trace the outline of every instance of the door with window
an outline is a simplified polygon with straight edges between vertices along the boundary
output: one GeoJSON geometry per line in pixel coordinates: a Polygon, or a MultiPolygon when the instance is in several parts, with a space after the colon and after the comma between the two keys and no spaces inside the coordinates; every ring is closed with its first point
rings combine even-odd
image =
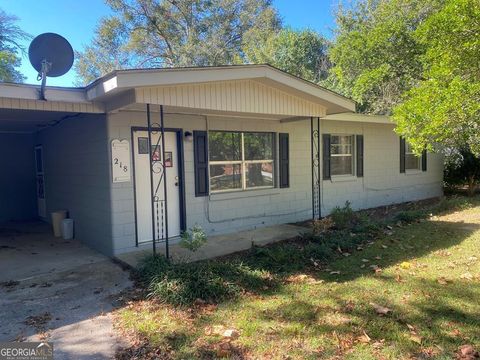
{"type": "Polygon", "coordinates": [[[35,163],[36,185],[37,206],[38,216],[43,219],[47,218],[46,217],[46,210],[45,187],[45,176],[44,172],[43,151],[43,146],[39,145],[35,147],[35,163]]]}
{"type": "Polygon", "coordinates": [[[153,187],[155,195],[153,214],[156,230],[155,239],[166,239],[166,226],[168,217],[168,232],[169,238],[179,236],[181,231],[180,204],[180,189],[179,158],[176,132],[165,131],[165,151],[162,155],[161,146],[161,134],[159,130],[151,133],[152,145],[149,144],[148,131],[138,130],[133,132],[134,167],[136,219],[136,225],[137,243],[151,242],[153,238],[152,233],[152,206],[150,172],[149,145],[151,148],[153,172],[153,187]],[[165,210],[163,178],[164,173],[166,175],[168,215],[165,210]],[[164,156],[165,168],[161,165],[164,156]]]}

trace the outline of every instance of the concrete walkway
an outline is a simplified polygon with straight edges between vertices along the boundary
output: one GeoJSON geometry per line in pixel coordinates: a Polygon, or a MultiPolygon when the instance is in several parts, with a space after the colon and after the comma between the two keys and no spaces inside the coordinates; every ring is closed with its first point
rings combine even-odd
{"type": "Polygon", "coordinates": [[[124,345],[113,329],[111,312],[121,291],[131,286],[128,272],[123,270],[108,258],[88,248],[76,240],[66,241],[53,237],[47,224],[40,223],[0,225],[0,342],[15,341],[37,341],[44,340],[54,342],[54,359],[110,359],[114,357],[116,349],[124,345]]]}
{"type": "MultiPolygon", "coordinates": [[[[180,260],[187,259],[190,261],[194,261],[213,258],[230,254],[250,249],[252,245],[261,246],[276,242],[294,238],[307,229],[299,226],[288,224],[269,226],[247,231],[238,232],[234,234],[220,235],[209,237],[207,243],[201,248],[197,252],[193,253],[179,246],[177,241],[170,245],[170,254],[174,260],[180,260]]],[[[117,255],[117,259],[133,267],[137,266],[140,260],[153,252],[149,246],[148,249],[117,255]]],[[[157,246],[159,253],[165,253],[165,244],[162,243],[157,246]]]]}

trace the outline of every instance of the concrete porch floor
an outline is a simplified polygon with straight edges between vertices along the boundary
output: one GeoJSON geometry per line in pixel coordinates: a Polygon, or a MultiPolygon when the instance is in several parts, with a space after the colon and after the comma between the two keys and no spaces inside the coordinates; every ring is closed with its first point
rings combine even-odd
{"type": "MultiPolygon", "coordinates": [[[[196,252],[192,253],[179,245],[177,240],[170,244],[170,254],[173,260],[179,260],[188,259],[188,261],[195,261],[214,258],[246,250],[250,249],[252,245],[261,246],[276,242],[294,238],[306,229],[300,226],[289,224],[283,224],[272,226],[259,228],[253,230],[243,231],[232,234],[209,236],[206,244],[196,252]]],[[[132,267],[136,267],[141,260],[146,256],[152,254],[151,245],[149,248],[117,255],[116,258],[120,261],[132,267]]],[[[157,245],[157,252],[160,254],[165,254],[165,244],[161,243],[157,245]]]]}

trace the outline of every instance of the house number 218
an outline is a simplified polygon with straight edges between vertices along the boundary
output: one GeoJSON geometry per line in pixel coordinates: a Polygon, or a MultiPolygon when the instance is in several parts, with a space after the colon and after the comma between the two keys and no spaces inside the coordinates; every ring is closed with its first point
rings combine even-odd
{"type": "Polygon", "coordinates": [[[114,158],[114,164],[119,166],[123,171],[123,172],[127,172],[128,170],[128,166],[126,165],[122,165],[122,161],[121,163],[118,158],[114,158]]]}

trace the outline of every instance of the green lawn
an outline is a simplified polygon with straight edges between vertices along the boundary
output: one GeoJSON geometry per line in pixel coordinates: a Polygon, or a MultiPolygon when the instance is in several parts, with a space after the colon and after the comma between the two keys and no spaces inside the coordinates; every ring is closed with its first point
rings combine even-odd
{"type": "MultiPolygon", "coordinates": [[[[188,359],[225,357],[241,359],[429,359],[454,359],[460,346],[471,345],[477,351],[480,347],[480,198],[463,200],[460,208],[456,202],[436,209],[437,215],[411,223],[390,221],[391,229],[382,223],[383,227],[353,243],[349,237],[358,237],[357,233],[341,232],[350,250],[340,248],[330,260],[312,258],[319,248],[303,257],[299,255],[311,248],[310,241],[300,240],[296,243],[274,245],[270,248],[214,262],[209,262],[210,266],[233,264],[234,276],[244,279],[236,283],[229,275],[230,268],[222,268],[223,277],[214,279],[216,286],[232,287],[236,292],[219,297],[213,304],[197,300],[194,305],[176,305],[177,297],[167,297],[168,301],[159,296],[132,300],[116,312],[117,327],[132,341],[132,347],[118,354],[119,357],[188,359]],[[239,337],[227,338],[222,335],[225,329],[236,329],[239,337]]],[[[185,283],[177,280],[167,283],[167,294],[185,291],[185,283]]],[[[202,290],[206,284],[198,284],[202,290]]]]}

